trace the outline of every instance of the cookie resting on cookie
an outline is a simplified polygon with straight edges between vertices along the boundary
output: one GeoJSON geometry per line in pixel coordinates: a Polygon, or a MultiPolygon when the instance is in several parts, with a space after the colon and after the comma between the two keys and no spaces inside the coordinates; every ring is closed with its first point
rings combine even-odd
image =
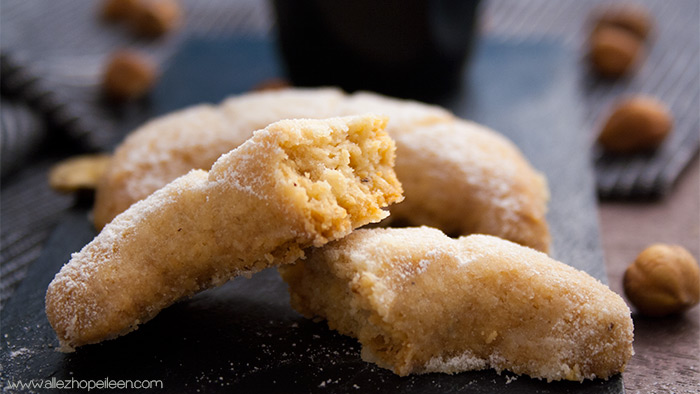
{"type": "MultiPolygon", "coordinates": [[[[253,132],[279,120],[295,118],[326,118],[341,116],[330,111],[343,97],[342,93],[334,89],[317,89],[312,91],[298,90],[253,93],[229,98],[219,105],[197,105],[156,118],[140,126],[125,139],[115,151],[111,163],[96,190],[95,203],[93,214],[95,227],[99,230],[132,204],[146,197],[169,182],[193,169],[209,169],[219,156],[236,148],[252,136],[253,132]]],[[[373,111],[363,111],[352,115],[368,113],[373,111]]]]}
{"type": "Polygon", "coordinates": [[[474,235],[451,239],[435,228],[360,229],[340,240],[310,252],[305,260],[278,268],[289,287],[292,306],[305,316],[326,318],[330,328],[357,338],[362,345],[362,358],[401,375],[435,372],[451,373],[491,368],[548,380],[579,380],[609,377],[622,371],[632,354],[633,325],[629,309],[621,297],[587,274],[550,258],[545,254],[492,236],[474,235]]]}
{"type": "Polygon", "coordinates": [[[390,207],[391,216],[385,221],[390,225],[397,222],[415,226],[424,225],[438,228],[452,236],[456,236],[476,233],[494,235],[548,253],[551,240],[546,216],[549,194],[546,179],[531,166],[513,143],[501,135],[479,124],[463,120],[456,120],[417,127],[411,131],[392,136],[397,145],[396,173],[404,188],[405,201],[390,207]]]}
{"type": "Polygon", "coordinates": [[[545,252],[549,251],[550,237],[546,217],[547,203],[549,195],[545,179],[507,138],[478,124],[459,119],[444,108],[415,101],[398,99],[367,92],[346,94],[335,88],[316,89],[289,89],[271,92],[255,92],[229,98],[218,106],[198,106],[173,113],[149,122],[136,130],[116,149],[108,170],[97,188],[93,222],[98,229],[131,205],[191,169],[208,168],[219,155],[235,147],[249,137],[253,130],[283,118],[322,118],[367,113],[376,113],[389,116],[386,132],[397,141],[396,173],[404,188],[405,203],[391,207],[391,221],[383,224],[435,225],[452,236],[479,233],[495,235],[545,252]]]}
{"type": "Polygon", "coordinates": [[[119,215],[65,265],[50,284],[46,296],[46,312],[64,350],[116,337],[132,331],[172,303],[207,288],[219,285],[240,274],[255,272],[270,266],[290,263],[304,256],[304,248],[321,245],[349,234],[354,228],[383,219],[388,213],[381,208],[401,199],[401,187],[394,173],[394,144],[385,132],[386,118],[367,115],[323,120],[284,120],[258,131],[243,145],[218,159],[209,172],[195,170],[177,179],[119,215]]]}

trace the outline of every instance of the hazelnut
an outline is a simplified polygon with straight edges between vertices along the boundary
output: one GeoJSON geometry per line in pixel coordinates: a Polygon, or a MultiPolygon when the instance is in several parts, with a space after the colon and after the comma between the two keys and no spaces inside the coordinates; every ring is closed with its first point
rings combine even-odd
{"type": "Polygon", "coordinates": [[[626,30],[634,34],[641,40],[646,40],[650,34],[653,27],[653,19],[648,9],[641,5],[637,4],[620,4],[616,6],[599,12],[594,23],[594,32],[599,29],[606,26],[615,26],[626,30]]]}
{"type": "Polygon", "coordinates": [[[106,172],[111,156],[106,154],[88,154],[69,158],[60,162],[51,168],[49,175],[49,184],[51,188],[57,191],[67,193],[82,190],[94,190],[103,174],[106,172]]]}
{"type": "Polygon", "coordinates": [[[659,146],[671,131],[673,126],[673,121],[671,113],[665,104],[653,98],[644,96],[637,96],[618,103],[606,121],[598,137],[598,141],[605,150],[616,153],[630,153],[653,149],[659,146]]]}
{"type": "Polygon", "coordinates": [[[102,18],[107,21],[112,22],[127,20],[134,15],[140,6],[141,0],[106,0],[103,4],[101,11],[102,18]]]}
{"type": "Polygon", "coordinates": [[[254,91],[261,91],[282,90],[290,87],[292,85],[286,79],[278,78],[272,78],[263,81],[255,85],[252,89],[254,91]]]}
{"type": "Polygon", "coordinates": [[[638,37],[626,30],[611,26],[607,26],[599,29],[592,35],[590,42],[590,47],[589,58],[593,69],[602,76],[612,78],[616,78],[628,73],[635,67],[639,60],[643,55],[644,49],[641,41],[638,37]]]}
{"type": "Polygon", "coordinates": [[[654,244],[645,249],[627,269],[624,275],[623,282],[625,294],[640,313],[651,316],[663,316],[682,312],[697,304],[700,299],[700,269],[697,262],[689,252],[681,246],[661,244],[654,244]]]}
{"type": "Polygon", "coordinates": [[[114,54],[107,65],[104,75],[103,86],[103,90],[110,98],[118,100],[129,100],[138,98],[146,94],[152,87],[156,79],[156,67],[153,63],[136,52],[128,51],[119,51],[114,54]]]}
{"type": "Polygon", "coordinates": [[[161,36],[177,27],[180,23],[182,14],[179,3],[175,0],[144,0],[131,19],[131,22],[134,32],[141,36],[153,38],[161,36]]]}

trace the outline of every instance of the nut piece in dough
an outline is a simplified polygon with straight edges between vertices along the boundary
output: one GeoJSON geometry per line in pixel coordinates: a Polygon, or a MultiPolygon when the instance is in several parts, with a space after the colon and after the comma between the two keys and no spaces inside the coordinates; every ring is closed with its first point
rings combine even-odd
{"type": "Polygon", "coordinates": [[[119,215],[65,265],[50,284],[46,296],[46,314],[65,350],[126,334],[153,317],[162,309],[178,300],[210,287],[217,286],[240,274],[255,272],[270,266],[291,263],[304,256],[304,248],[321,245],[344,236],[357,227],[381,220],[389,214],[381,208],[401,199],[401,187],[393,172],[394,144],[385,132],[386,118],[368,115],[324,120],[287,120],[278,122],[256,132],[252,138],[235,150],[222,156],[209,171],[194,170],[172,182],[119,215]]]}
{"type": "Polygon", "coordinates": [[[436,372],[450,373],[491,368],[548,380],[579,380],[609,377],[622,371],[632,354],[633,326],[629,308],[619,296],[588,274],[556,261],[544,254],[492,236],[476,235],[452,239],[435,229],[422,227],[394,229],[361,229],[340,240],[310,252],[306,260],[278,268],[289,287],[292,306],[305,316],[326,318],[330,328],[357,338],[362,345],[362,358],[401,375],[436,372]]]}
{"type": "Polygon", "coordinates": [[[682,312],[698,304],[700,297],[700,269],[697,262],[685,248],[676,245],[654,244],[642,251],[636,259],[634,263],[627,268],[623,280],[625,294],[640,313],[650,316],[663,316],[682,312]]]}
{"type": "Polygon", "coordinates": [[[49,176],[49,184],[51,188],[57,191],[67,193],[82,190],[92,190],[96,188],[99,180],[104,173],[110,160],[111,156],[106,154],[96,154],[92,155],[83,155],[69,158],[59,163],[52,167],[49,176]]]}
{"type": "Polygon", "coordinates": [[[663,142],[672,130],[673,126],[673,118],[667,106],[655,98],[646,96],[637,96],[622,101],[617,104],[606,121],[598,137],[598,143],[607,151],[617,153],[631,153],[655,149],[663,142]]]}

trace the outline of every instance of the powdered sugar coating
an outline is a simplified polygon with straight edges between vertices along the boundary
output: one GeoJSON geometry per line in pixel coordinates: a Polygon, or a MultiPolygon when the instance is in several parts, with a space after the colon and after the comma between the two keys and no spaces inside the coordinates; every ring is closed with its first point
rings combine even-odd
{"type": "Polygon", "coordinates": [[[288,118],[321,118],[371,112],[388,116],[387,132],[398,141],[396,171],[405,189],[406,202],[393,208],[391,222],[435,226],[452,235],[483,233],[495,235],[547,252],[550,240],[545,214],[548,197],[547,185],[542,176],[525,160],[516,147],[501,135],[482,126],[459,119],[443,108],[414,101],[391,98],[368,92],[360,92],[348,95],[337,89],[323,88],[319,89],[290,89],[272,92],[255,92],[227,99],[220,106],[199,106],[152,121],[135,131],[116,151],[109,170],[98,188],[94,213],[96,227],[100,228],[120,212],[173,179],[194,168],[208,169],[217,157],[242,143],[257,129],[277,120],[288,118]]]}
{"type": "Polygon", "coordinates": [[[457,119],[452,113],[441,107],[411,100],[392,98],[374,93],[360,91],[346,97],[337,107],[338,115],[350,115],[369,112],[382,114],[389,117],[390,121],[387,127],[387,131],[393,138],[421,127],[440,123],[451,122],[457,119]]]}
{"type": "Polygon", "coordinates": [[[545,178],[533,169],[515,146],[501,135],[481,125],[463,120],[451,122],[443,122],[419,127],[410,132],[394,136],[397,146],[396,172],[405,187],[406,201],[392,207],[390,220],[406,222],[410,224],[436,227],[451,235],[478,233],[495,235],[538,250],[548,252],[550,239],[546,215],[549,196],[545,178]]]}
{"type": "Polygon", "coordinates": [[[629,309],[620,297],[588,274],[556,261],[542,253],[492,236],[472,235],[453,240],[434,228],[415,228],[358,230],[346,237],[314,251],[303,261],[278,269],[289,286],[292,306],[305,316],[326,318],[331,328],[358,338],[363,347],[362,358],[402,375],[433,372],[454,373],[469,370],[491,368],[548,380],[579,380],[609,377],[622,371],[632,354],[633,327],[629,309]]]}
{"type": "Polygon", "coordinates": [[[303,90],[299,89],[280,92],[261,92],[228,99],[218,106],[198,105],[157,118],[138,128],[116,149],[112,163],[97,189],[94,216],[95,226],[100,229],[117,215],[135,202],[146,197],[169,182],[193,169],[209,169],[216,159],[240,145],[252,136],[254,131],[264,128],[274,122],[288,118],[327,118],[335,116],[334,104],[344,96],[338,89],[303,90]]]}
{"type": "Polygon", "coordinates": [[[387,119],[368,115],[324,120],[299,120],[278,122],[256,133],[252,138],[235,150],[222,156],[209,171],[193,170],[133,205],[110,222],[95,239],[72,257],[50,284],[46,297],[46,313],[64,349],[109,339],[131,331],[177,300],[209,287],[218,286],[236,275],[258,271],[271,265],[290,263],[304,256],[303,248],[320,245],[346,235],[354,228],[383,219],[388,214],[381,208],[401,199],[401,189],[393,171],[394,144],[383,130],[387,119]],[[353,161],[336,160],[345,150],[354,152],[353,161]],[[343,187],[343,194],[337,192],[336,187],[343,187]]]}

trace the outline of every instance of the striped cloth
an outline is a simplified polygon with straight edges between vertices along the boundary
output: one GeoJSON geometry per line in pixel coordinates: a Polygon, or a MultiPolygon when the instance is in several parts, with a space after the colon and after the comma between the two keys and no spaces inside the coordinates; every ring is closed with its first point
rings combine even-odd
{"type": "MultiPolygon", "coordinates": [[[[164,66],[186,38],[193,36],[219,38],[233,35],[269,38],[274,26],[273,15],[267,2],[260,0],[182,0],[187,22],[181,29],[155,41],[134,38],[124,26],[104,24],[97,17],[101,1],[67,0],[2,0],[0,4],[0,71],[3,99],[0,105],[2,172],[0,221],[0,308],[24,275],[27,267],[40,253],[42,243],[62,213],[73,204],[72,198],[54,193],[47,187],[46,174],[51,164],[68,152],[110,150],[130,128],[144,120],[140,102],[116,109],[101,104],[98,93],[101,69],[108,55],[118,48],[126,47],[142,51],[164,66]],[[62,151],[48,149],[62,140],[62,151]]],[[[654,95],[669,105],[676,119],[676,128],[670,139],[653,155],[620,158],[607,155],[594,148],[599,195],[606,197],[647,197],[665,194],[698,150],[700,134],[700,4],[697,0],[636,0],[649,8],[657,21],[657,29],[643,67],[631,77],[614,83],[600,83],[586,71],[585,62],[581,62],[581,103],[586,115],[583,133],[590,133],[592,143],[601,120],[613,102],[623,95],[641,93],[654,95]]],[[[583,55],[588,29],[587,18],[592,9],[612,3],[604,0],[484,0],[482,4],[482,34],[509,42],[555,40],[583,55]]]]}
{"type": "MultiPolygon", "coordinates": [[[[638,94],[647,94],[655,97],[668,105],[675,118],[675,130],[657,152],[623,157],[606,153],[594,146],[594,154],[598,193],[603,198],[646,198],[662,196],[669,191],[678,177],[697,153],[700,145],[700,2],[696,0],[635,0],[648,8],[656,21],[647,55],[640,69],[629,78],[612,82],[600,81],[590,74],[583,59],[581,63],[581,101],[585,111],[585,132],[590,133],[592,142],[613,104],[623,96],[638,94]]],[[[483,15],[487,34],[494,35],[508,41],[525,41],[558,39],[584,56],[590,28],[588,17],[592,11],[615,5],[613,1],[595,0],[516,0],[491,0],[483,15]]]]}
{"type": "Polygon", "coordinates": [[[3,177],[18,170],[25,158],[38,150],[45,134],[45,126],[40,116],[22,103],[19,103],[3,98],[0,102],[0,140],[2,143],[0,146],[0,173],[3,177]]]}
{"type": "Polygon", "coordinates": [[[163,38],[154,41],[138,39],[123,26],[104,24],[97,17],[102,2],[78,0],[2,0],[0,4],[0,79],[3,98],[0,109],[1,125],[0,144],[2,163],[2,186],[0,192],[0,309],[25,274],[28,265],[38,257],[44,242],[64,211],[74,204],[72,197],[57,194],[48,188],[47,173],[52,163],[68,154],[111,149],[131,127],[145,120],[141,102],[129,104],[116,110],[101,103],[99,88],[102,67],[108,56],[117,48],[131,48],[145,53],[158,63],[165,64],[187,37],[198,36],[218,38],[232,35],[266,37],[270,35],[272,17],[266,2],[254,0],[182,0],[186,22],[183,27],[163,38]],[[56,152],[45,145],[48,140],[52,146],[61,141],[61,152],[56,152]]]}

